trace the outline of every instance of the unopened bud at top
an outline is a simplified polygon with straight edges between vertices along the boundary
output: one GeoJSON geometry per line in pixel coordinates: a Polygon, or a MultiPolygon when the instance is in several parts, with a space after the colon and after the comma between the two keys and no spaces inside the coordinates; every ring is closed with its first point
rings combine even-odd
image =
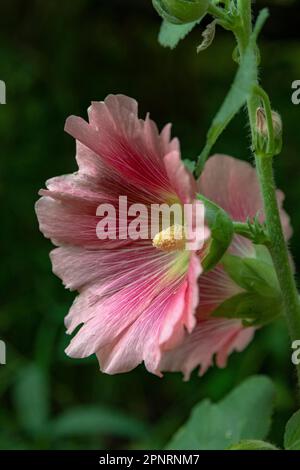
{"type": "MultiPolygon", "coordinates": [[[[264,108],[260,107],[257,110],[256,116],[257,122],[257,129],[260,134],[264,137],[268,138],[268,129],[265,111],[264,108]]],[[[280,116],[276,111],[272,111],[272,119],[274,132],[274,136],[277,137],[281,135],[282,129],[282,120],[280,116]]]]}
{"type": "Polygon", "coordinates": [[[270,137],[269,133],[268,124],[264,108],[258,107],[256,113],[256,125],[257,129],[258,141],[259,150],[267,154],[272,153],[274,156],[281,152],[282,144],[282,120],[280,116],[276,111],[272,111],[273,138],[273,143],[271,152],[266,149],[270,149],[269,142],[270,137]]]}
{"type": "Polygon", "coordinates": [[[203,15],[207,12],[209,4],[209,0],[152,0],[154,7],[160,15],[167,21],[171,23],[177,24],[181,24],[188,23],[199,20],[203,15]]]}

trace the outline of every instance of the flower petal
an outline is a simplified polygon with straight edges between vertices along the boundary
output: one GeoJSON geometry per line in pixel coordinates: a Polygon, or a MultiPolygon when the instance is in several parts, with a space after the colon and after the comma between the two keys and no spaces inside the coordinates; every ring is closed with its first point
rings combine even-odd
{"type": "Polygon", "coordinates": [[[179,151],[178,140],[169,141],[169,128],[165,128],[160,135],[154,122],[147,117],[145,121],[138,118],[137,111],[137,103],[130,98],[120,95],[109,95],[104,102],[93,102],[89,110],[89,123],[78,117],[72,116],[67,120],[65,129],[82,144],[100,157],[105,164],[131,183],[147,191],[170,193],[174,192],[172,181],[168,178],[163,161],[164,156],[171,151],[179,151]]]}
{"type": "Polygon", "coordinates": [[[199,287],[201,296],[197,311],[197,315],[199,319],[207,319],[216,308],[226,300],[244,291],[238,286],[229,276],[224,270],[222,266],[218,265],[212,270],[203,274],[199,280],[199,287]]]}
{"type": "MultiPolygon", "coordinates": [[[[159,375],[158,365],[161,357],[161,346],[159,342],[161,331],[165,323],[166,319],[173,315],[177,319],[181,317],[185,309],[184,301],[188,284],[184,281],[176,292],[172,293],[167,289],[162,296],[158,296],[147,310],[145,310],[141,316],[111,344],[106,347],[97,351],[97,355],[100,363],[101,370],[107,373],[112,374],[129,371],[144,361],[146,368],[154,374],[159,375]]],[[[178,338],[182,339],[183,333],[183,327],[182,324],[178,332],[177,328],[173,333],[178,341],[178,338]]]]}
{"type": "Polygon", "coordinates": [[[219,367],[225,367],[227,360],[229,354],[235,350],[240,351],[244,349],[252,339],[254,332],[254,328],[244,328],[240,321],[223,319],[207,319],[199,322],[194,330],[190,335],[186,335],[185,339],[181,345],[177,348],[164,354],[160,363],[160,369],[163,371],[182,371],[184,375],[185,380],[188,380],[193,369],[199,366],[199,374],[203,375],[208,368],[213,364],[213,359],[216,354],[216,362],[219,367]]]}
{"type": "Polygon", "coordinates": [[[168,177],[173,184],[173,186],[180,199],[184,203],[188,203],[192,201],[195,197],[196,193],[196,184],[194,179],[192,175],[186,168],[181,160],[179,151],[172,151],[164,157],[164,162],[166,169],[168,177]]]}
{"type": "MultiPolygon", "coordinates": [[[[171,260],[171,266],[169,253],[163,261],[161,255],[155,259],[149,258],[149,267],[145,262],[136,264],[136,268],[130,266],[129,272],[120,273],[115,280],[113,274],[109,283],[105,280],[107,273],[103,274],[104,278],[102,284],[98,282],[81,293],[71,310],[67,318],[67,324],[71,332],[79,323],[85,323],[75,336],[66,352],[73,357],[83,357],[96,352],[99,358],[102,370],[108,373],[115,373],[129,370],[144,360],[148,370],[154,373],[158,373],[157,368],[162,350],[166,347],[175,346],[182,340],[185,329],[191,330],[195,323],[194,315],[197,297],[197,279],[200,273],[200,266],[199,259],[195,256],[189,267],[188,275],[182,275],[168,279],[168,272],[173,263],[177,263],[177,255],[171,260]]],[[[107,267],[117,265],[111,261],[107,267]]],[[[62,272],[68,275],[68,271],[62,268],[62,272]]]]}
{"type": "MultiPolygon", "coordinates": [[[[214,155],[208,159],[203,172],[198,182],[198,191],[211,200],[220,206],[236,221],[246,222],[247,217],[253,218],[256,214],[260,215],[260,220],[264,221],[263,204],[259,184],[255,169],[249,163],[224,155],[214,155]]],[[[283,195],[281,191],[277,191],[277,196],[280,209],[281,218],[284,225],[285,234],[287,239],[291,236],[291,229],[288,216],[282,207],[283,195]]],[[[243,243],[249,244],[246,239],[239,240],[238,244],[243,243]]]]}

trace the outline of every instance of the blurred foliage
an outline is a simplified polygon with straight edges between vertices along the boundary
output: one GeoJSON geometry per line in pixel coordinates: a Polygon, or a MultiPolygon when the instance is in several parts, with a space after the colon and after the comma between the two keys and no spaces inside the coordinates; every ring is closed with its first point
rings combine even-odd
{"type": "Polygon", "coordinates": [[[298,410],[290,419],[287,424],[285,431],[284,441],[285,449],[290,450],[300,450],[300,410],[298,410]]]}
{"type": "Polygon", "coordinates": [[[252,439],[259,440],[266,437],[270,429],[274,392],[274,387],[271,381],[268,377],[260,376],[252,376],[246,380],[227,395],[223,400],[216,404],[212,404],[207,398],[193,408],[190,419],[185,424],[174,436],[166,448],[176,450],[222,450],[227,449],[240,441],[252,439]],[[204,426],[199,423],[205,423],[204,426]],[[255,406],[255,414],[253,411],[255,406]]]}
{"type": "MultiPolygon", "coordinates": [[[[138,99],[142,115],[149,110],[160,126],[169,121],[174,122],[173,133],[180,136],[184,158],[193,158],[203,146],[206,131],[232,80],[236,66],[230,59],[234,45],[230,36],[218,29],[214,44],[200,55],[194,53],[202,34],[197,28],[173,51],[162,48],[157,41],[160,20],[148,0],[68,0],[3,0],[1,6],[0,29],[0,77],[7,84],[7,104],[0,107],[1,175],[2,218],[1,231],[1,287],[0,338],[7,342],[7,365],[0,367],[0,448],[78,449],[101,448],[162,448],[190,413],[191,408],[203,398],[218,400],[250,374],[263,373],[273,377],[277,391],[275,411],[270,441],[281,447],[284,424],[296,409],[294,372],[290,360],[290,347],[284,322],[280,321],[258,332],[254,341],[242,354],[234,354],[225,370],[211,369],[201,380],[195,372],[188,383],[184,383],[180,374],[168,374],[162,379],[152,376],[141,367],[129,374],[114,376],[101,375],[94,357],[80,361],[68,359],[63,352],[67,342],[62,321],[75,295],[64,290],[60,281],[52,274],[48,254],[52,245],[39,233],[33,208],[38,192],[47,178],[76,170],[74,141],[62,131],[68,114],[84,115],[90,100],[101,100],[109,93],[122,92],[138,99]]],[[[271,4],[271,16],[262,39],[262,82],[269,91],[276,109],[281,111],[285,127],[284,153],[275,161],[278,184],[286,194],[286,207],[292,218],[295,233],[291,244],[296,264],[300,269],[300,245],[296,242],[300,235],[299,195],[300,108],[291,104],[291,82],[300,78],[299,6],[290,2],[259,2],[271,4]]],[[[241,111],[213,150],[251,160],[245,115],[241,111]]]]}

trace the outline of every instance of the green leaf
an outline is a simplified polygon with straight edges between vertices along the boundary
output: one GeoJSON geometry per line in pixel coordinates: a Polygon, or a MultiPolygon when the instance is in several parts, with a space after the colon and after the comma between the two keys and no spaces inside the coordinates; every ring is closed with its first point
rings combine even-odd
{"type": "Polygon", "coordinates": [[[249,292],[245,292],[236,295],[226,300],[215,309],[212,315],[215,317],[232,318],[242,319],[245,326],[261,326],[269,323],[279,316],[282,312],[282,303],[276,298],[264,297],[254,293],[249,292]]]}
{"type": "Polygon", "coordinates": [[[282,314],[282,300],[276,274],[273,265],[268,262],[255,258],[242,258],[226,253],[222,260],[223,267],[228,274],[245,292],[240,293],[226,300],[221,304],[217,308],[213,313],[214,317],[237,318],[242,319],[245,326],[255,325],[261,326],[269,323],[282,314]]]}
{"type": "Polygon", "coordinates": [[[273,265],[255,258],[241,258],[234,255],[226,254],[223,258],[222,263],[225,270],[234,281],[241,287],[249,292],[253,292],[266,297],[279,297],[279,293],[280,291],[276,274],[273,265]]]}
{"type": "Polygon", "coordinates": [[[208,133],[208,140],[215,142],[219,136],[227,126],[237,112],[238,112],[245,102],[250,94],[253,86],[255,84],[256,78],[255,70],[256,54],[254,47],[251,44],[248,48],[242,60],[231,88],[220,109],[214,119],[211,127],[208,133]]]}
{"type": "Polygon", "coordinates": [[[220,450],[225,449],[242,440],[260,440],[265,438],[268,432],[271,420],[272,404],[274,393],[274,388],[269,378],[262,376],[253,376],[245,381],[235,389],[221,401],[217,404],[213,404],[208,400],[204,400],[194,407],[191,416],[186,423],[175,435],[167,446],[168,449],[183,450],[220,450]]]}
{"type": "Polygon", "coordinates": [[[48,420],[49,408],[48,385],[46,377],[40,368],[33,364],[23,368],[17,379],[14,390],[14,401],[17,413],[20,423],[24,430],[31,434],[35,434],[40,433],[48,420]]]}
{"type": "Polygon", "coordinates": [[[228,448],[230,449],[227,450],[279,450],[275,446],[267,442],[259,440],[244,440],[228,448]]]}
{"type": "Polygon", "coordinates": [[[252,34],[248,45],[243,55],[242,59],[238,58],[240,64],[231,87],[222,105],[214,118],[207,134],[207,139],[206,144],[200,155],[196,166],[195,175],[198,178],[202,171],[205,163],[210,153],[212,148],[222,133],[236,114],[238,113],[251,94],[253,88],[257,81],[256,73],[258,57],[257,38],[260,31],[269,14],[267,9],[263,9],[259,14],[252,34]]]}
{"type": "Polygon", "coordinates": [[[197,168],[198,175],[202,170],[206,160],[211,152],[212,148],[222,133],[236,114],[238,113],[247,100],[251,93],[252,89],[256,82],[256,63],[257,57],[255,47],[251,41],[242,59],[234,80],[230,89],[222,105],[214,118],[207,134],[207,142],[199,157],[197,168]]]}
{"type": "Polygon", "coordinates": [[[160,44],[164,47],[168,47],[172,49],[176,47],[180,40],[184,39],[192,30],[196,25],[199,21],[195,21],[190,23],[179,25],[172,24],[165,20],[163,20],[160,30],[158,38],[160,44]]]}
{"type": "Polygon", "coordinates": [[[88,436],[100,434],[136,438],[145,437],[146,433],[146,428],[141,422],[135,419],[114,410],[98,406],[83,406],[68,410],[50,423],[49,433],[56,438],[72,436],[88,436]]]}
{"type": "Polygon", "coordinates": [[[290,419],[287,424],[286,427],[284,438],[284,446],[286,450],[300,450],[300,410],[298,410],[290,419]]]}
{"type": "Polygon", "coordinates": [[[257,244],[258,245],[254,245],[255,254],[255,258],[265,262],[266,263],[272,265],[273,263],[271,255],[267,247],[263,245],[257,244]]]}
{"type": "Polygon", "coordinates": [[[211,231],[211,240],[204,256],[202,260],[202,266],[205,271],[212,269],[221,259],[232,241],[233,233],[233,225],[231,220],[227,213],[221,208],[201,195],[197,195],[197,198],[203,202],[205,206],[205,219],[211,231]]]}

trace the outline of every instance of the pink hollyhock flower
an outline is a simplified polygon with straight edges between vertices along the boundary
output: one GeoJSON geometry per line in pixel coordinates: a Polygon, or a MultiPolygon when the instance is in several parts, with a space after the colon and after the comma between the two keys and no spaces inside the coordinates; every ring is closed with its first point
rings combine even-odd
{"type": "MultiPolygon", "coordinates": [[[[219,367],[225,367],[230,352],[243,350],[251,340],[255,331],[253,327],[244,328],[240,320],[216,318],[211,317],[212,312],[227,299],[243,291],[229,276],[220,265],[199,278],[200,300],[196,314],[198,323],[191,334],[186,334],[184,340],[179,347],[164,354],[160,364],[160,369],[167,371],[183,371],[186,380],[194,368],[198,366],[200,375],[204,374],[208,367],[212,365],[214,356],[219,367]]],[[[207,162],[204,170],[198,182],[198,192],[214,202],[225,210],[235,221],[246,222],[248,216],[253,218],[259,213],[260,222],[264,219],[259,185],[255,169],[248,163],[223,155],[214,155],[207,162]]],[[[243,257],[255,257],[256,253],[253,245],[250,241],[243,237],[235,235],[230,248],[231,254],[243,257]]],[[[292,231],[288,216],[282,208],[284,196],[278,189],[277,194],[284,231],[287,240],[291,237],[292,231]]]]}
{"type": "MultiPolygon", "coordinates": [[[[95,231],[100,218],[96,216],[97,207],[102,203],[110,203],[117,209],[120,195],[128,196],[128,205],[133,203],[154,204],[188,203],[195,199],[196,185],[192,176],[185,168],[181,161],[178,139],[170,140],[170,124],[159,133],[155,124],[147,116],[145,121],[138,118],[136,101],[123,95],[109,95],[104,102],[93,102],[89,110],[89,123],[78,117],[71,116],[66,123],[66,131],[76,138],[78,173],[54,178],[47,182],[47,189],[39,191],[43,197],[37,202],[36,209],[41,231],[58,246],[51,254],[53,270],[63,281],[66,287],[80,292],[66,318],[67,332],[71,334],[79,325],[82,325],[65,352],[72,357],[84,357],[96,353],[102,370],[108,373],[115,373],[129,371],[143,361],[149,371],[158,374],[162,352],[175,346],[181,342],[186,331],[191,332],[196,325],[195,310],[199,300],[197,280],[202,271],[200,260],[195,251],[164,251],[152,246],[152,240],[99,240],[95,231]]],[[[208,238],[209,232],[206,228],[204,238],[208,238]]]]}
{"type": "MultiPolygon", "coordinates": [[[[89,123],[73,116],[66,122],[66,130],[77,139],[78,173],[51,179],[37,204],[37,212],[41,231],[58,246],[51,254],[53,269],[68,289],[80,291],[66,319],[67,332],[71,333],[82,324],[66,352],[73,357],[83,357],[96,353],[103,371],[111,374],[130,370],[143,361],[149,371],[159,375],[161,370],[182,370],[187,378],[192,369],[200,364],[202,373],[209,367],[216,353],[218,366],[224,366],[231,351],[243,349],[253,336],[254,328],[243,328],[240,321],[211,318],[211,313],[224,300],[241,291],[219,266],[203,276],[200,257],[190,251],[161,251],[154,247],[151,240],[98,240],[96,229],[99,218],[95,213],[101,203],[110,203],[117,207],[119,195],[128,195],[128,203],[160,204],[177,202],[184,203],[194,200],[197,188],[192,177],[181,163],[179,145],[176,139],[170,140],[170,125],[166,126],[160,134],[148,116],[145,121],[138,119],[136,101],[121,95],[109,97],[102,103],[93,103],[89,111],[89,123]]],[[[235,220],[244,221],[248,215],[255,215],[262,206],[254,169],[249,164],[224,156],[215,156],[209,160],[199,182],[198,190],[229,212],[235,220]]],[[[253,254],[252,245],[245,239],[235,236],[231,249],[236,253],[253,254]]],[[[285,225],[288,226],[288,218],[284,215],[285,225]]]]}

